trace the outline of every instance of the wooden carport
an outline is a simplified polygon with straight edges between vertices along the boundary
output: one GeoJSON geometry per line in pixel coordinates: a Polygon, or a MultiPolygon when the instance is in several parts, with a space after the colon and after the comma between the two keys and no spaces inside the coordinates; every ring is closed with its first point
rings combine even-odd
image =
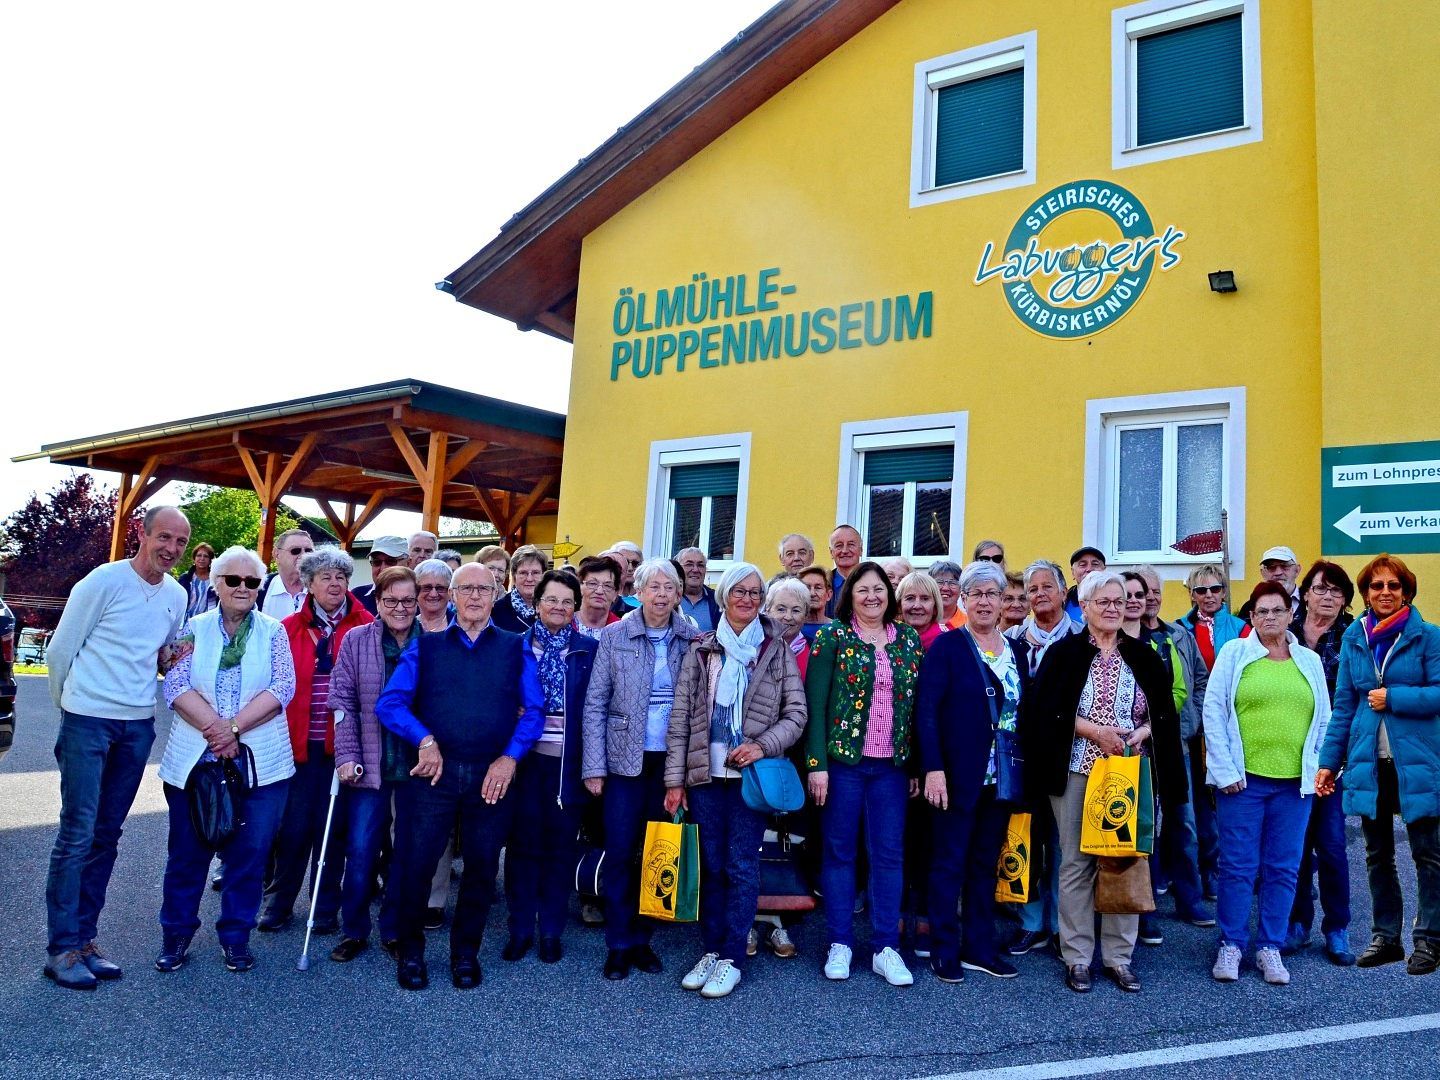
{"type": "Polygon", "coordinates": [[[522,538],[528,518],[556,512],[565,421],[563,415],[417,380],[404,380],[52,444],[14,461],[47,459],[56,464],[119,473],[121,485],[111,544],[111,559],[123,556],[124,524],[135,510],[172,480],[254,490],[265,512],[259,550],[270,553],[276,506],[285,495],[313,498],[346,547],[382,508],[419,511],[426,529],[437,532],[441,515],[492,522],[507,547],[522,538]]]}

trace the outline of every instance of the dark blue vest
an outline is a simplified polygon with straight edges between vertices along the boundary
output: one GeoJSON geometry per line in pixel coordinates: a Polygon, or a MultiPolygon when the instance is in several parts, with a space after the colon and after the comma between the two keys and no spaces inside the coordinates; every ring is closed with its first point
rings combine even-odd
{"type": "Polygon", "coordinates": [[[446,760],[486,765],[503,754],[515,732],[521,708],[522,653],[520,636],[488,626],[472,647],[461,640],[464,631],[452,624],[444,633],[422,635],[418,640],[418,675],[412,710],[435,737],[446,760]]]}

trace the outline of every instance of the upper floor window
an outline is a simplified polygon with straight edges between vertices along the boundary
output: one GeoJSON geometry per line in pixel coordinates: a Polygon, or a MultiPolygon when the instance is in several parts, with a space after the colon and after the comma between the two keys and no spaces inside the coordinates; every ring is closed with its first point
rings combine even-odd
{"type": "Polygon", "coordinates": [[[1114,11],[1112,32],[1113,74],[1113,163],[1116,168],[1237,145],[1261,139],[1261,114],[1258,0],[1151,0],[1114,11]]]}
{"type": "Polygon", "coordinates": [[[711,570],[723,572],[732,562],[743,559],[751,434],[741,433],[651,442],[643,550],[649,555],[672,557],[684,547],[697,546],[706,552],[711,570]]]}
{"type": "Polygon", "coordinates": [[[1035,32],[925,61],[916,65],[912,149],[911,207],[1033,183],[1035,164],[1035,32]]]}

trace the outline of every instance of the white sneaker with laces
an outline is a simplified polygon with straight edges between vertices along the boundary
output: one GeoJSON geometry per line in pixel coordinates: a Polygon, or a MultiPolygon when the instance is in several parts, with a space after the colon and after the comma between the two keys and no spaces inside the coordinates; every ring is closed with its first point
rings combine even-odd
{"type": "Polygon", "coordinates": [[[913,985],[913,976],[897,951],[889,946],[874,955],[872,961],[872,970],[886,979],[890,986],[897,987],[913,985]]]}
{"type": "Polygon", "coordinates": [[[1212,969],[1212,976],[1216,981],[1233,982],[1238,980],[1241,960],[1241,950],[1236,946],[1226,943],[1222,943],[1218,950],[1216,959],[1212,969]]]}
{"type": "Polygon", "coordinates": [[[833,981],[847,980],[850,976],[852,948],[839,943],[831,943],[824,969],[825,977],[833,981]]]}
{"type": "Polygon", "coordinates": [[[691,991],[698,991],[704,987],[718,963],[719,957],[717,953],[711,952],[703,955],[700,959],[684,977],[681,984],[683,989],[691,991]]]}
{"type": "Polygon", "coordinates": [[[741,982],[741,972],[735,967],[730,959],[720,959],[699,993],[702,997],[710,999],[726,996],[741,982]]]}
{"type": "Polygon", "coordinates": [[[1288,985],[1290,981],[1290,974],[1283,961],[1279,950],[1274,948],[1259,948],[1256,953],[1256,965],[1266,983],[1273,985],[1288,985]]]}
{"type": "Polygon", "coordinates": [[[752,926],[748,933],[747,938],[746,952],[748,956],[752,957],[756,955],[758,951],[759,941],[758,931],[752,926]]]}

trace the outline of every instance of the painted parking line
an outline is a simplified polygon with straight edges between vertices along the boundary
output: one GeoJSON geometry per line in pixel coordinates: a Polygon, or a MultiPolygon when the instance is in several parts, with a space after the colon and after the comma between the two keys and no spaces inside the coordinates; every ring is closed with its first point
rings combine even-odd
{"type": "Polygon", "coordinates": [[[933,1080],[1047,1080],[1257,1054],[1415,1032],[1440,1029],[1440,1013],[1427,1013],[1381,1020],[1277,1033],[1240,1039],[1185,1045],[1153,1050],[971,1071],[927,1078],[933,1080]]]}

